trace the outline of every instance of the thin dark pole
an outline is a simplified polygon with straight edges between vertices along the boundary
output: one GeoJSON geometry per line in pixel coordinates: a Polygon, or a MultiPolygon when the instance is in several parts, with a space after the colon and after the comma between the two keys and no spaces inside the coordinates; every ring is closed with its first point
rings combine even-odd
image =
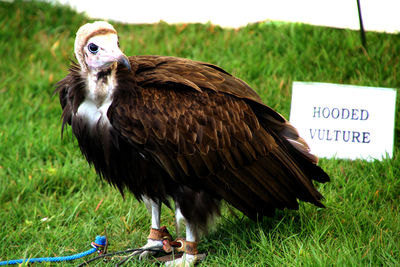
{"type": "Polygon", "coordinates": [[[358,14],[359,16],[360,30],[361,41],[364,48],[367,49],[367,45],[365,32],[363,24],[362,16],[361,11],[360,0],[357,0],[358,14]]]}

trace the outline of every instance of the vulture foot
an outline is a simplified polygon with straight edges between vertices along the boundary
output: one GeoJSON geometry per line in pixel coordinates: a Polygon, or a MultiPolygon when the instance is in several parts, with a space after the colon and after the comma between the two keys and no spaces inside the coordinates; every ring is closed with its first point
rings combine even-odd
{"type": "Polygon", "coordinates": [[[141,249],[147,249],[151,248],[151,252],[150,250],[140,251],[136,251],[132,254],[135,255],[139,255],[139,260],[146,259],[150,256],[152,256],[158,252],[164,251],[163,250],[163,244],[161,240],[156,240],[148,239],[147,243],[143,246],[142,245],[141,249]]]}
{"type": "Polygon", "coordinates": [[[165,263],[165,266],[184,267],[194,266],[198,261],[197,255],[195,255],[184,253],[182,257],[165,263]]]}
{"type": "Polygon", "coordinates": [[[151,252],[150,250],[142,251],[137,251],[132,255],[138,255],[139,253],[139,260],[145,259],[159,252],[163,251],[163,240],[167,239],[168,240],[172,240],[172,238],[165,226],[159,229],[151,228],[148,238],[147,244],[140,248],[143,249],[150,249],[151,247],[151,252]]]}

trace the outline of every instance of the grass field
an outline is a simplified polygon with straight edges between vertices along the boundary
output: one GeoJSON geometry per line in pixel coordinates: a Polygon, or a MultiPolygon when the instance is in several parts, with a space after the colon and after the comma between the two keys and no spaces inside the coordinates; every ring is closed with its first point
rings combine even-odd
{"type": "MultiPolygon", "coordinates": [[[[95,236],[107,231],[111,252],[144,244],[149,228],[149,216],[144,206],[129,195],[123,200],[117,190],[99,180],[84,159],[70,130],[60,139],[61,110],[57,97],[53,96],[54,84],[65,76],[73,51],[74,36],[79,26],[88,22],[87,18],[68,9],[41,3],[0,3],[0,260],[74,254],[88,249],[95,236]]],[[[320,165],[332,176],[332,183],[318,186],[324,196],[326,208],[322,209],[303,203],[299,211],[279,211],[274,218],[266,218],[256,223],[240,215],[234,216],[225,210],[208,236],[202,239],[200,251],[210,253],[201,266],[400,266],[400,112],[398,104],[396,115],[396,138],[393,158],[374,162],[321,159],[320,165]]],[[[288,118],[290,107],[292,81],[311,81],[400,88],[400,36],[367,32],[368,52],[361,48],[358,32],[295,24],[262,23],[248,26],[238,30],[224,29],[211,25],[169,25],[162,23],[151,25],[125,25],[113,23],[120,35],[121,46],[127,55],[155,54],[185,57],[214,63],[246,81],[257,90],[267,104],[288,118]]],[[[170,230],[174,232],[172,211],[163,208],[162,225],[171,225],[170,230]]],[[[148,266],[149,262],[133,261],[133,266],[148,266]]],[[[83,261],[79,260],[65,265],[75,265],[83,261]]]]}

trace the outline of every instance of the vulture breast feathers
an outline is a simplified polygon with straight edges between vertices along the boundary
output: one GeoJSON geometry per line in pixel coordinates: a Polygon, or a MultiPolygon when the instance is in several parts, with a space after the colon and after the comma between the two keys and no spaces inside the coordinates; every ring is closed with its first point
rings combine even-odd
{"type": "MultiPolygon", "coordinates": [[[[147,56],[118,57],[118,63],[92,77],[88,71],[92,62],[88,58],[87,49],[101,61],[100,55],[93,44],[76,52],[80,65],[73,63],[66,78],[58,83],[58,90],[63,111],[63,126],[70,123],[83,154],[101,176],[121,190],[128,188],[139,200],[144,196],[167,203],[171,197],[180,207],[185,218],[190,222],[204,226],[210,214],[218,210],[219,200],[223,199],[253,219],[260,215],[272,215],[276,209],[298,209],[298,199],[321,206],[321,194],[313,187],[313,181],[326,182],[330,178],[317,164],[317,158],[310,153],[307,145],[294,128],[279,114],[264,104],[256,92],[244,82],[215,65],[175,57],[147,56]],[[96,82],[98,91],[94,94],[90,86],[92,79],[96,82]],[[94,109],[91,115],[84,115],[94,109]],[[108,87],[100,85],[103,81],[108,87]]],[[[105,30],[115,33],[112,28],[105,30]]]]}

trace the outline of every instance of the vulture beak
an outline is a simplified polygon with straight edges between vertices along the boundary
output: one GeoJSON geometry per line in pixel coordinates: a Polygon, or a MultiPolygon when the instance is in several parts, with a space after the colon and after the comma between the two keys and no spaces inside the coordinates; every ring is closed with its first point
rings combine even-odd
{"type": "Polygon", "coordinates": [[[121,54],[121,55],[117,57],[117,61],[124,66],[130,71],[131,71],[131,67],[128,57],[123,54],[121,54]]]}

